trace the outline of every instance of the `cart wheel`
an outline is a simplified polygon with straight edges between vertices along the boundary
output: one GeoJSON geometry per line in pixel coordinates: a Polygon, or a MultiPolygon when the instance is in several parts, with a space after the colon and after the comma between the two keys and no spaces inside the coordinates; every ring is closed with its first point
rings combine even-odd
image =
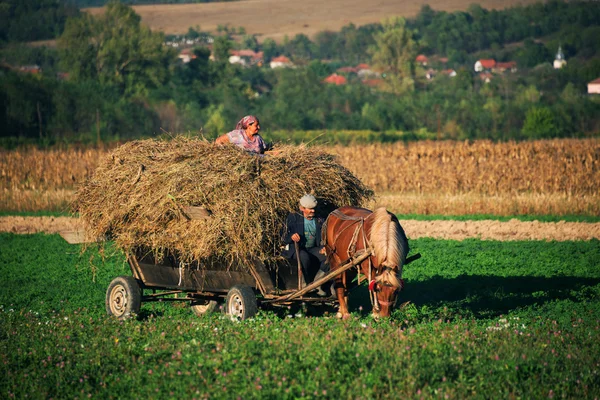
{"type": "Polygon", "coordinates": [[[120,319],[125,319],[132,316],[130,315],[139,313],[141,305],[141,290],[137,281],[132,276],[119,276],[111,282],[107,290],[105,303],[107,313],[120,319]]]}
{"type": "Polygon", "coordinates": [[[234,286],[228,292],[226,300],[226,312],[232,317],[238,318],[242,320],[253,317],[257,312],[257,302],[255,293],[249,286],[234,286]]]}
{"type": "Polygon", "coordinates": [[[218,306],[218,302],[211,300],[212,301],[206,300],[199,300],[191,303],[191,309],[195,315],[200,317],[208,313],[214,312],[218,306]]]}

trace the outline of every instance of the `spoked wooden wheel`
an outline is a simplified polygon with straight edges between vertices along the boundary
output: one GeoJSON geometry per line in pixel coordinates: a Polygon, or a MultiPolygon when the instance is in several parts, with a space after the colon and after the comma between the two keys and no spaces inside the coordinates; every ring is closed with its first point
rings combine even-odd
{"type": "Polygon", "coordinates": [[[200,300],[191,302],[191,308],[195,315],[200,317],[208,313],[214,312],[217,309],[218,305],[216,301],[208,300],[200,300]]]}
{"type": "Polygon", "coordinates": [[[236,318],[242,320],[253,317],[257,312],[257,302],[255,293],[249,286],[233,286],[228,293],[226,301],[226,311],[232,318],[236,318]]]}
{"type": "Polygon", "coordinates": [[[141,305],[141,290],[139,285],[133,277],[129,276],[119,276],[111,282],[107,290],[105,303],[107,313],[120,319],[128,318],[135,314],[139,313],[141,305]]]}

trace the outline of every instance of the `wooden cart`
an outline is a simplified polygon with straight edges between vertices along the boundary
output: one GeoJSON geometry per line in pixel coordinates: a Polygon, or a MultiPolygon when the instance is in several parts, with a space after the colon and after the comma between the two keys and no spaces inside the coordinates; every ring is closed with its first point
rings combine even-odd
{"type": "Polygon", "coordinates": [[[305,287],[299,287],[299,268],[284,261],[272,266],[268,266],[258,261],[252,265],[235,268],[228,268],[217,263],[207,266],[201,266],[195,263],[185,264],[168,255],[159,260],[152,254],[139,251],[127,258],[133,276],[119,276],[110,283],[106,296],[106,309],[109,314],[119,318],[126,318],[139,312],[142,303],[157,301],[189,301],[194,314],[201,315],[216,309],[219,303],[225,303],[225,312],[233,317],[244,319],[253,317],[261,304],[285,305],[294,302],[332,303],[336,299],[307,296],[308,293],[345,271],[360,263],[369,256],[369,252],[359,253],[344,266],[305,287]]]}

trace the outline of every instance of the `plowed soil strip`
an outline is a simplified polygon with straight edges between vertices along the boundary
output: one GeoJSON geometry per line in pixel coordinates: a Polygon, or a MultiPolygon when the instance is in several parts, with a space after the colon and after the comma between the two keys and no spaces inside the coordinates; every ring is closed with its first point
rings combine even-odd
{"type": "MultiPolygon", "coordinates": [[[[519,240],[533,240],[566,241],[600,239],[600,223],[552,222],[525,222],[514,219],[507,222],[502,222],[493,220],[473,221],[427,221],[405,220],[400,221],[409,239],[427,237],[439,239],[460,240],[471,238],[486,240],[514,241],[519,240]]],[[[28,234],[40,232],[55,233],[66,230],[76,230],[81,228],[80,222],[77,218],[63,217],[15,217],[0,217],[0,232],[11,232],[21,234],[28,234]]]]}

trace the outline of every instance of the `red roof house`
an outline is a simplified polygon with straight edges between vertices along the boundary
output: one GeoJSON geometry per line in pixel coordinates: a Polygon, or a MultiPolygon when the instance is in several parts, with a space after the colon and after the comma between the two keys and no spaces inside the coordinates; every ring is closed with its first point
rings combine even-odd
{"type": "Polygon", "coordinates": [[[588,83],[588,94],[600,94],[600,78],[598,78],[588,83]]]}
{"type": "Polygon", "coordinates": [[[481,72],[484,70],[489,70],[495,67],[497,62],[493,59],[479,59],[475,64],[474,68],[476,72],[481,72]]]}
{"type": "Polygon", "coordinates": [[[423,65],[427,65],[428,59],[425,55],[421,54],[420,54],[416,57],[415,61],[423,65]]]}
{"type": "Polygon", "coordinates": [[[358,71],[353,67],[348,66],[346,67],[341,67],[337,69],[338,72],[345,73],[354,73],[358,71]]]}
{"type": "Polygon", "coordinates": [[[338,85],[343,85],[347,83],[347,81],[345,77],[335,73],[325,78],[323,82],[338,85]]]}
{"type": "Polygon", "coordinates": [[[498,72],[503,72],[507,71],[516,72],[517,68],[517,63],[514,61],[509,61],[507,62],[500,62],[496,63],[495,68],[498,72]]]}

